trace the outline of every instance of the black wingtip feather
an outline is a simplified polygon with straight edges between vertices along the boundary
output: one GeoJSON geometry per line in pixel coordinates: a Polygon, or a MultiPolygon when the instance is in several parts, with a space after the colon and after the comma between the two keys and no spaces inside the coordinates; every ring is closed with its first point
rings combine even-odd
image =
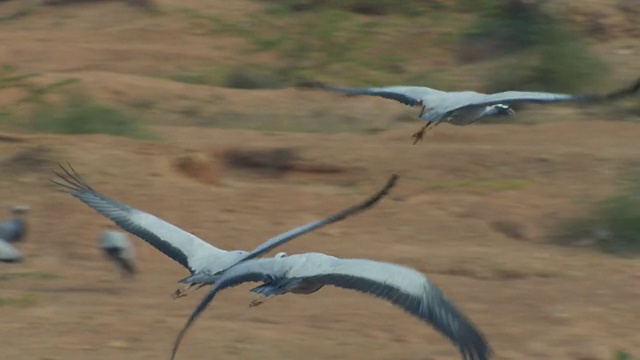
{"type": "Polygon", "coordinates": [[[175,359],[177,352],[183,339],[187,332],[194,322],[205,309],[217,294],[219,288],[215,286],[205,296],[201,302],[194,311],[191,315],[186,323],[178,335],[174,343],[174,346],[172,351],[171,360],[175,359]]]}
{"type": "Polygon", "coordinates": [[[577,100],[581,101],[600,102],[619,100],[626,97],[634,95],[640,91],[640,77],[631,86],[607,93],[608,94],[593,94],[579,95],[577,100]]]}
{"type": "MultiPolygon", "coordinates": [[[[345,219],[351,216],[353,216],[370,208],[386,196],[395,185],[399,177],[397,174],[393,174],[389,179],[382,189],[361,203],[357,204],[333,214],[323,219],[302,226],[272,238],[260,245],[235,263],[229,266],[229,268],[240,262],[252,259],[260,256],[285,243],[314,230],[345,219]]],[[[185,279],[180,282],[186,282],[185,279]]]]}
{"type": "Polygon", "coordinates": [[[353,207],[345,212],[347,214],[351,214],[353,211],[365,209],[370,207],[384,197],[387,196],[390,191],[396,184],[400,176],[394,173],[389,179],[383,188],[377,193],[373,196],[362,203],[353,207]]]}
{"type": "Polygon", "coordinates": [[[615,100],[632,95],[640,91],[640,78],[638,78],[634,84],[626,88],[616,91],[609,93],[603,97],[607,100],[615,100]]]}
{"type": "Polygon", "coordinates": [[[152,231],[143,227],[129,223],[127,219],[128,215],[122,215],[131,211],[136,210],[127,205],[110,198],[95,191],[75,170],[71,164],[67,163],[66,167],[58,163],[60,170],[52,172],[60,179],[50,179],[50,181],[59,187],[58,191],[67,193],[77,198],[96,211],[109,219],[124,230],[142,239],[189,270],[193,274],[194,270],[189,265],[189,260],[183,250],[168,241],[161,238],[152,231]],[[89,199],[98,200],[96,201],[106,203],[107,211],[106,209],[89,199]],[[123,217],[117,216],[110,213],[109,209],[120,212],[123,217]]]}
{"type": "Polygon", "coordinates": [[[190,319],[180,332],[177,337],[174,343],[174,346],[172,350],[171,360],[174,360],[175,358],[180,345],[187,331],[190,326],[192,321],[190,319]]]}
{"type": "Polygon", "coordinates": [[[302,80],[304,81],[300,81],[295,84],[295,88],[302,89],[318,89],[322,88],[326,86],[325,84],[319,81],[307,80],[302,80]]]}
{"type": "Polygon", "coordinates": [[[94,191],[82,178],[76,171],[70,163],[67,163],[67,167],[65,167],[61,164],[58,164],[58,166],[62,171],[62,173],[55,170],[52,171],[57,177],[64,181],[64,184],[59,182],[54,179],[49,180],[57,185],[61,186],[67,189],[75,192],[79,191],[86,190],[94,191]]]}
{"type": "MultiPolygon", "coordinates": [[[[419,307],[415,297],[411,295],[403,293],[402,289],[396,288],[393,292],[380,291],[383,286],[394,288],[393,284],[381,284],[368,279],[359,278],[355,280],[349,276],[334,274],[320,275],[316,280],[321,283],[354,290],[372,295],[386,300],[428,323],[449,338],[458,349],[464,360],[487,360],[491,358],[492,350],[485,337],[465,315],[457,309],[455,305],[445,296],[439,288],[430,287],[428,291],[433,300],[429,301],[422,300],[419,307]],[[452,319],[456,324],[452,325],[448,319],[452,319]],[[352,286],[355,282],[359,286],[352,286]],[[392,292],[395,296],[388,296],[392,292]]],[[[306,280],[313,281],[315,277],[311,277],[306,280]]]]}

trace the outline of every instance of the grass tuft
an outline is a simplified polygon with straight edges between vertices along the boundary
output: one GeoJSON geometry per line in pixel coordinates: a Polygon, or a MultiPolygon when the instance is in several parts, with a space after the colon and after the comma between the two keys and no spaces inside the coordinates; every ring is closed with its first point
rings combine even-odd
{"type": "Polygon", "coordinates": [[[232,70],[228,75],[223,85],[230,88],[243,89],[267,89],[282,88],[286,86],[284,79],[274,72],[270,71],[262,70],[251,67],[240,67],[232,70]]]}
{"type": "Polygon", "coordinates": [[[72,100],[64,105],[44,105],[37,108],[32,115],[23,122],[23,126],[32,131],[48,133],[69,134],[106,134],[136,138],[149,138],[150,134],[142,128],[138,120],[114,107],[98,103],[88,99],[81,98],[72,100]]]}
{"type": "Polygon", "coordinates": [[[557,230],[550,236],[552,242],[563,245],[592,245],[601,249],[606,252],[621,255],[640,254],[640,180],[630,185],[619,194],[595,205],[593,210],[585,216],[566,220],[560,224],[557,230]]]}
{"type": "Polygon", "coordinates": [[[489,76],[486,80],[489,91],[504,91],[518,88],[529,90],[550,91],[571,93],[583,91],[590,86],[595,86],[599,84],[607,70],[606,63],[594,54],[582,39],[565,28],[558,25],[558,27],[550,27],[546,42],[533,50],[517,55],[513,61],[489,72],[489,76]]]}
{"type": "Polygon", "coordinates": [[[637,358],[631,355],[627,352],[626,351],[618,350],[614,356],[614,360],[636,360],[637,358]]]}
{"type": "Polygon", "coordinates": [[[501,65],[489,73],[486,83],[489,91],[501,91],[517,89],[564,92],[575,92],[583,90],[587,86],[598,85],[607,70],[606,64],[594,53],[580,36],[570,30],[565,23],[543,9],[542,2],[526,2],[515,0],[508,1],[484,0],[477,3],[474,7],[480,15],[477,21],[468,31],[460,45],[458,56],[461,61],[469,62],[504,56],[514,56],[513,62],[501,65]]]}
{"type": "Polygon", "coordinates": [[[26,308],[31,307],[37,304],[37,297],[32,294],[27,294],[22,296],[14,298],[6,297],[0,297],[0,307],[6,306],[10,306],[20,308],[26,308]]]}

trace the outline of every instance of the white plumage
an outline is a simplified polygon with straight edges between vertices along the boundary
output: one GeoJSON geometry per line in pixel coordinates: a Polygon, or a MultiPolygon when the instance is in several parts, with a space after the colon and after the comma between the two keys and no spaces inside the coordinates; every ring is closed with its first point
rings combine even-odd
{"type": "Polygon", "coordinates": [[[15,263],[22,262],[23,258],[21,252],[14,247],[8,242],[3,239],[0,239],[0,262],[15,263]]]}

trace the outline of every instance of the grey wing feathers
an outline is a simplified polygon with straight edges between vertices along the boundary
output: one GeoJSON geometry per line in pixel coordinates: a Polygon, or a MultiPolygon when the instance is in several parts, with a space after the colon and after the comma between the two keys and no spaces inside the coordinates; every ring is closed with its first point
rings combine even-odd
{"type": "Polygon", "coordinates": [[[615,100],[632,95],[640,91],[640,78],[634,84],[628,87],[605,94],[564,94],[544,92],[535,92],[509,91],[486,95],[472,92],[463,92],[468,95],[467,100],[470,102],[466,105],[491,105],[501,103],[509,104],[510,103],[522,103],[526,102],[533,103],[575,102],[589,102],[610,101],[615,100]]]}
{"type": "Polygon", "coordinates": [[[507,91],[488,95],[470,92],[468,93],[464,93],[466,97],[464,100],[469,103],[466,105],[492,105],[501,103],[505,104],[522,103],[544,103],[580,101],[587,101],[591,99],[590,95],[580,95],[560,94],[541,92],[531,92],[507,91]]]}
{"type": "Polygon", "coordinates": [[[69,170],[61,166],[63,173],[53,172],[63,181],[51,180],[54,184],[59,186],[63,192],[69,193],[114,222],[124,230],[139,237],[192,272],[198,271],[198,264],[194,264],[194,258],[201,258],[207,254],[222,252],[222,250],[216,248],[208,243],[185,231],[150,214],[141,211],[112,199],[97,192],[84,182],[69,164],[69,170]]]}
{"type": "Polygon", "coordinates": [[[394,187],[399,175],[393,174],[382,189],[362,203],[358,204],[325,218],[296,228],[281,234],[268,240],[257,247],[239,261],[248,260],[262,255],[283,244],[311,231],[341,220],[365,210],[371,207],[388,194],[390,190],[394,187]]]}
{"type": "Polygon", "coordinates": [[[425,87],[409,86],[372,87],[366,88],[351,88],[325,85],[322,88],[326,90],[337,92],[352,96],[357,95],[364,95],[377,96],[398,101],[406,105],[413,106],[422,105],[426,96],[437,93],[442,93],[441,91],[425,87]]]}
{"type": "Polygon", "coordinates": [[[308,253],[277,259],[256,259],[238,264],[217,277],[211,290],[194,311],[179,335],[174,346],[173,357],[186,332],[219,291],[246,282],[260,282],[282,284],[292,281],[310,281],[354,290],[385,299],[433,326],[448,337],[459,349],[464,359],[479,360],[489,359],[491,350],[484,337],[474,326],[444,295],[439,289],[429,283],[423,275],[412,269],[392,264],[358,259],[341,259],[317,253],[308,253]]]}
{"type": "MultiPolygon", "coordinates": [[[[335,214],[325,218],[296,228],[281,234],[268,240],[261,244],[253,250],[240,258],[225,269],[218,271],[223,272],[239,263],[259,257],[275,248],[284,244],[296,238],[314,230],[349,217],[365,210],[376,204],[380,200],[387,195],[397,182],[398,175],[393,174],[384,186],[375,194],[363,202],[341,211],[335,214]]],[[[178,281],[181,283],[190,283],[194,282],[201,283],[209,283],[215,280],[216,274],[203,273],[190,276],[178,281]]]]}
{"type": "Polygon", "coordinates": [[[392,264],[356,259],[337,259],[333,268],[315,276],[309,276],[304,279],[328,285],[332,285],[373,295],[386,300],[428,323],[445,335],[457,346],[464,359],[483,360],[489,359],[491,355],[491,350],[483,335],[475,327],[438,288],[428,282],[424,276],[415,270],[392,264]]]}

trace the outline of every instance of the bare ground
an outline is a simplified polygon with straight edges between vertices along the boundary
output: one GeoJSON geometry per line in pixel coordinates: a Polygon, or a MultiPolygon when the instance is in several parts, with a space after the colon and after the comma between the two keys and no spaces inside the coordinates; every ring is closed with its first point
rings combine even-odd
{"type": "MultiPolygon", "coordinates": [[[[55,162],[71,162],[97,190],[162,217],[226,249],[250,248],[270,236],[359,201],[383,183],[392,172],[402,174],[397,189],[375,209],[287,245],[287,252],[320,251],[344,257],[365,257],[415,266],[443,288],[487,335],[500,358],[541,358],[608,359],[616,349],[638,349],[640,340],[636,332],[639,265],[634,259],[619,259],[587,249],[557,247],[544,243],[544,236],[559,217],[568,216],[588,200],[599,199],[614,191],[618,175],[639,162],[637,144],[640,128],[627,124],[565,122],[538,126],[483,126],[461,129],[444,126],[417,147],[408,143],[409,128],[373,135],[270,135],[247,131],[192,128],[164,128],[171,138],[167,143],[142,142],[105,136],[23,136],[24,142],[3,142],[2,204],[25,202],[32,206],[30,234],[22,249],[28,257],[23,265],[2,267],[2,275],[27,274],[0,282],[3,298],[24,299],[25,307],[3,306],[1,335],[5,356],[16,359],[122,358],[141,359],[167,356],[172,340],[202,293],[172,302],[170,295],[186,272],[143,242],[136,240],[141,274],[135,281],[123,281],[110,263],[105,262],[96,248],[97,231],[107,222],[72,197],[54,192],[46,181],[55,162]],[[315,163],[328,160],[351,171],[333,175],[290,172],[278,178],[217,165],[216,154],[239,143],[257,149],[295,147],[302,158],[315,163]],[[220,185],[201,183],[175,169],[176,159],[199,150],[218,174],[220,185]],[[26,153],[40,159],[22,170],[14,155],[26,153]],[[515,238],[495,223],[507,223],[520,234],[515,238]]],[[[455,350],[434,331],[387,304],[352,292],[329,289],[308,297],[288,295],[250,310],[246,307],[252,297],[243,288],[224,292],[189,334],[180,357],[273,358],[452,358],[455,350]]]]}
{"type": "MultiPolygon", "coordinates": [[[[428,275],[485,332],[499,359],[609,359],[617,349],[640,350],[639,326],[640,264],[637,260],[616,258],[587,248],[565,248],[547,244],[545,238],[559,219],[586,211],[587,205],[617,191],[620,178],[640,165],[640,127],[633,123],[570,120],[532,125],[440,126],[414,147],[409,137],[421,124],[385,120],[415,113],[374,99],[358,100],[284,90],[251,92],[180,84],[149,77],[232,57],[239,46],[231,39],[207,39],[186,30],[171,17],[139,19],[139,15],[122,4],[107,2],[99,6],[111,19],[83,4],[73,7],[42,7],[20,22],[4,25],[0,33],[0,58],[52,78],[75,76],[82,78],[84,89],[103,100],[121,103],[138,97],[158,101],[150,124],[162,139],[157,141],[141,141],[105,136],[62,136],[4,133],[0,137],[0,207],[22,202],[31,205],[29,236],[20,247],[26,256],[25,264],[0,266],[0,319],[0,353],[6,359],[168,359],[173,340],[204,291],[173,302],[170,295],[187,272],[139,239],[134,240],[141,274],[133,281],[122,280],[113,265],[105,261],[96,246],[98,232],[108,222],[71,196],[55,192],[48,180],[57,162],[70,163],[100,192],[161,217],[225,249],[248,249],[276,234],[358,202],[380,187],[393,172],[401,178],[391,195],[371,211],[292,242],[282,250],[289,252],[319,251],[342,257],[362,257],[411,265],[428,275]],[[363,123],[370,119],[386,130],[375,134],[302,134],[181,126],[160,116],[179,111],[185,98],[241,110],[245,120],[253,113],[291,116],[284,127],[324,110],[322,117],[363,123]],[[284,148],[296,156],[291,171],[274,173],[235,167],[223,157],[231,151],[267,151],[284,148]],[[309,171],[329,166],[336,172],[309,171]]],[[[455,349],[435,331],[386,303],[357,293],[328,288],[309,296],[286,295],[249,310],[252,297],[244,286],[221,294],[187,336],[178,358],[263,359],[456,359],[455,349]]],[[[190,2],[186,5],[236,14],[247,9],[219,1],[190,2]]],[[[536,110],[553,119],[576,119],[581,113],[569,108],[536,110]]],[[[629,63],[630,72],[638,69],[638,62],[629,63]]]]}

